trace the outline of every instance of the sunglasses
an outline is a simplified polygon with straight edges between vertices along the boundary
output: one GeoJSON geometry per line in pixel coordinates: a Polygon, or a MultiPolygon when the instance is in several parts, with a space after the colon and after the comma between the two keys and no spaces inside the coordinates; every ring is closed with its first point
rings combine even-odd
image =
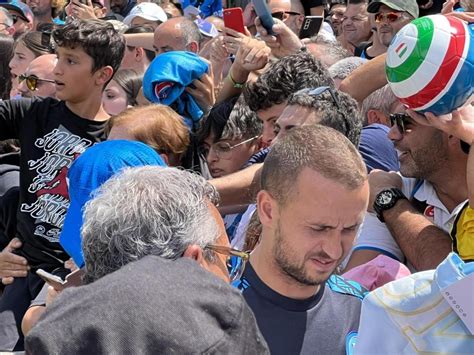
{"type": "Polygon", "coordinates": [[[283,21],[287,18],[292,15],[298,16],[302,15],[300,13],[289,11],[279,11],[271,14],[273,18],[279,19],[279,20],[283,21]]]}
{"type": "Polygon", "coordinates": [[[226,264],[229,274],[230,280],[230,284],[240,279],[245,269],[245,265],[249,259],[250,254],[239,250],[228,247],[215,245],[208,245],[204,248],[211,250],[220,254],[228,256],[226,264]]]}
{"type": "Polygon", "coordinates": [[[396,125],[400,133],[405,133],[406,131],[405,125],[409,122],[410,122],[411,118],[409,115],[402,113],[394,113],[396,114],[391,114],[389,115],[391,127],[395,126],[396,125]]]}
{"type": "Polygon", "coordinates": [[[312,96],[319,96],[326,92],[329,92],[331,97],[334,104],[337,108],[339,111],[340,107],[340,106],[337,98],[334,91],[331,87],[327,86],[323,86],[313,89],[306,89],[305,93],[312,96]]]}
{"type": "Polygon", "coordinates": [[[53,80],[45,79],[41,79],[34,75],[30,75],[26,76],[22,74],[18,77],[19,79],[19,83],[21,83],[24,79],[28,89],[31,91],[35,91],[37,89],[39,81],[40,82],[44,82],[55,83],[55,81],[53,80]]]}
{"type": "Polygon", "coordinates": [[[389,13],[379,13],[375,14],[375,21],[378,23],[380,23],[386,20],[391,23],[395,22],[403,16],[403,13],[391,12],[389,13]]]}
{"type": "Polygon", "coordinates": [[[18,20],[19,19],[20,19],[26,22],[31,22],[26,17],[19,15],[15,14],[11,14],[13,21],[14,24],[16,24],[18,20]]]}

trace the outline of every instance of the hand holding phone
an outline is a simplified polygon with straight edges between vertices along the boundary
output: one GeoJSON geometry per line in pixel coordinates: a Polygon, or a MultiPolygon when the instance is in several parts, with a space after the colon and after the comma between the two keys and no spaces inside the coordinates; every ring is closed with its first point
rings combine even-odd
{"type": "Polygon", "coordinates": [[[240,33],[245,34],[245,29],[244,25],[243,12],[241,8],[230,8],[224,10],[224,23],[226,28],[229,28],[235,31],[240,33]]]}
{"type": "Polygon", "coordinates": [[[314,36],[317,35],[320,30],[323,21],[323,17],[321,16],[306,16],[304,20],[301,28],[299,33],[299,37],[300,39],[309,38],[314,36]]]}
{"type": "Polygon", "coordinates": [[[43,270],[44,269],[38,269],[35,273],[39,276],[47,283],[55,289],[61,291],[67,287],[76,286],[76,287],[82,285],[82,277],[85,272],[81,269],[75,270],[75,271],[67,275],[65,280],[63,280],[58,276],[52,274],[43,270]]]}

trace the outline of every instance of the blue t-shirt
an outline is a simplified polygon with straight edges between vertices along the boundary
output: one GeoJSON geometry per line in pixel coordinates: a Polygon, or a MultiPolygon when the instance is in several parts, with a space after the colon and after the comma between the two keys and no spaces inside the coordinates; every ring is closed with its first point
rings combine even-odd
{"type": "Polygon", "coordinates": [[[398,156],[393,144],[387,136],[390,127],[380,124],[372,124],[362,128],[359,147],[359,151],[367,167],[368,172],[374,169],[380,169],[386,171],[399,171],[399,165],[398,156]]]}

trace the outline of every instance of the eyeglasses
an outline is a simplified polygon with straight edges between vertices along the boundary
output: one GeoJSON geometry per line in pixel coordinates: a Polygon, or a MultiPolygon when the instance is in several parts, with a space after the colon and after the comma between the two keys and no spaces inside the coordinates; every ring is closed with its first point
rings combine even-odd
{"type": "Polygon", "coordinates": [[[286,20],[288,17],[292,15],[298,16],[302,15],[300,13],[289,11],[280,11],[272,13],[272,17],[278,19],[282,21],[286,20]]]}
{"type": "Polygon", "coordinates": [[[29,21],[26,17],[19,15],[15,14],[11,14],[13,20],[13,24],[16,24],[18,20],[19,19],[20,19],[26,22],[30,22],[29,21]]]}
{"type": "Polygon", "coordinates": [[[327,86],[323,86],[313,89],[305,89],[307,90],[306,94],[313,96],[317,96],[316,97],[321,95],[327,91],[329,92],[332,99],[334,103],[338,110],[340,109],[340,106],[337,98],[334,91],[331,87],[327,86]]]}
{"type": "Polygon", "coordinates": [[[214,245],[206,245],[204,249],[208,249],[223,255],[227,255],[228,256],[226,264],[229,272],[230,284],[239,279],[242,275],[245,269],[246,264],[249,259],[250,254],[247,252],[245,252],[235,249],[229,247],[214,245]]]}
{"type": "Polygon", "coordinates": [[[30,75],[26,76],[22,74],[18,77],[19,79],[19,83],[21,83],[24,79],[28,89],[31,91],[35,91],[37,89],[39,81],[40,82],[44,82],[55,83],[55,81],[53,80],[45,79],[41,79],[34,75],[30,75]]]}
{"type": "Polygon", "coordinates": [[[378,12],[380,13],[375,14],[375,20],[377,23],[381,23],[382,21],[386,20],[391,23],[395,22],[404,15],[403,14],[403,13],[392,12],[388,13],[382,13],[378,12]]]}
{"type": "Polygon", "coordinates": [[[234,145],[230,145],[229,143],[225,142],[218,142],[214,144],[210,147],[204,146],[199,147],[199,152],[205,159],[212,149],[219,159],[225,159],[227,160],[232,158],[232,150],[242,145],[253,141],[259,138],[259,136],[255,136],[234,145]]]}
{"type": "Polygon", "coordinates": [[[405,125],[410,121],[410,116],[406,114],[402,113],[394,113],[396,114],[391,114],[389,115],[391,126],[392,128],[395,124],[396,125],[400,133],[405,133],[406,131],[405,125]]]}

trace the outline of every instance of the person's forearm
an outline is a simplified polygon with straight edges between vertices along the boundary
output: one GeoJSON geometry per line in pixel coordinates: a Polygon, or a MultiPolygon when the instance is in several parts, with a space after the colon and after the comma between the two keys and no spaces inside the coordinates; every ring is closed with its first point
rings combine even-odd
{"type": "Polygon", "coordinates": [[[148,50],[154,51],[153,43],[154,41],[154,33],[136,33],[132,34],[124,34],[126,41],[126,45],[132,47],[140,47],[144,48],[148,50]]]}
{"type": "Polygon", "coordinates": [[[449,234],[437,227],[425,217],[417,212],[408,200],[399,200],[393,208],[383,212],[383,215],[387,226],[408,261],[419,271],[434,269],[443,261],[452,249],[452,243],[449,234]]]}
{"type": "Polygon", "coordinates": [[[373,92],[387,84],[387,81],[385,73],[385,62],[386,54],[383,54],[362,65],[355,70],[345,79],[340,84],[339,90],[345,92],[353,97],[361,105],[365,98],[366,98],[373,92]]]}
{"type": "Polygon", "coordinates": [[[24,318],[23,318],[21,326],[23,334],[26,336],[33,327],[38,321],[42,315],[46,310],[46,306],[33,306],[29,308],[25,314],[24,318]]]}
{"type": "Polygon", "coordinates": [[[238,68],[233,64],[229,70],[229,75],[224,78],[224,84],[217,97],[216,104],[224,101],[234,96],[239,95],[242,93],[243,88],[238,88],[234,86],[233,79],[237,83],[245,85],[249,76],[249,72],[242,69],[238,68]],[[232,79],[228,76],[231,75],[232,79]]]}
{"type": "Polygon", "coordinates": [[[254,202],[256,194],[260,189],[260,177],[262,164],[255,164],[245,169],[237,172],[220,178],[208,180],[216,188],[220,195],[221,200],[220,207],[236,205],[247,204],[254,202]]]}

